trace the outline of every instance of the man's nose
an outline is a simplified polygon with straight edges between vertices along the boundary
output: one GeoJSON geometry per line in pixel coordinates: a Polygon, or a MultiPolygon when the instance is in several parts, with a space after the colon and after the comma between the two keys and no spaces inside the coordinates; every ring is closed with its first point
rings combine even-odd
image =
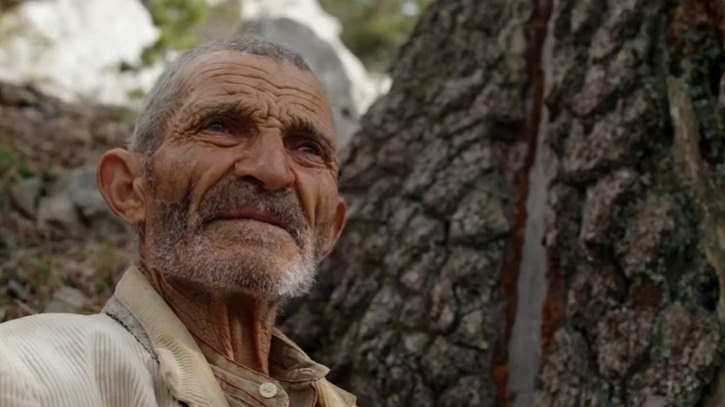
{"type": "Polygon", "coordinates": [[[260,134],[245,153],[242,158],[235,163],[234,173],[237,177],[242,178],[254,179],[259,183],[267,190],[272,191],[289,187],[293,185],[295,176],[290,166],[289,156],[287,153],[286,148],[282,139],[278,134],[260,134]]]}

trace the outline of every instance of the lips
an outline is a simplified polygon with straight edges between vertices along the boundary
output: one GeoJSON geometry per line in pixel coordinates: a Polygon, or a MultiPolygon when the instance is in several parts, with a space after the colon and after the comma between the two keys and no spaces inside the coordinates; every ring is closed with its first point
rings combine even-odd
{"type": "Polygon", "coordinates": [[[290,228],[281,221],[269,213],[257,211],[245,211],[216,218],[213,220],[252,220],[260,222],[269,224],[280,228],[288,232],[290,228]]]}

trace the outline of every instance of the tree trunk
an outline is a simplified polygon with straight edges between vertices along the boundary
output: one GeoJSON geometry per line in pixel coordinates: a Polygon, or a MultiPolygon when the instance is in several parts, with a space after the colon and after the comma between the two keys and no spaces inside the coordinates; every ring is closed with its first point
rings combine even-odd
{"type": "Polygon", "coordinates": [[[304,302],[291,304],[283,318],[283,328],[315,356],[332,367],[332,380],[358,394],[361,406],[495,406],[506,402],[507,346],[515,309],[516,283],[523,245],[528,171],[533,159],[543,87],[542,76],[537,64],[546,25],[545,10],[537,11],[533,0],[450,0],[436,2],[423,14],[409,42],[402,48],[392,74],[394,81],[390,94],[372,106],[341,165],[340,190],[350,206],[346,229],[335,252],[324,265],[315,291],[304,302]]]}
{"type": "Polygon", "coordinates": [[[725,275],[725,199],[720,197],[724,143],[723,110],[717,91],[725,64],[722,42],[723,4],[718,0],[438,0],[425,12],[394,66],[392,91],[371,108],[343,161],[339,187],[350,208],[347,227],[335,252],[323,265],[318,285],[309,297],[290,304],[280,321],[284,330],[332,370],[331,379],[358,395],[361,406],[710,406],[725,403],[719,376],[722,346],[718,275],[725,275]]]}
{"type": "MultiPolygon", "coordinates": [[[[717,87],[723,72],[722,3],[718,1],[613,0],[605,2],[571,0],[558,3],[553,18],[554,54],[551,90],[546,103],[551,115],[545,142],[551,148],[553,177],[549,187],[548,209],[551,214],[546,241],[550,290],[545,307],[544,346],[545,352],[536,405],[547,406],[685,406],[704,405],[719,366],[722,347],[721,328],[716,312],[719,289],[714,267],[719,267],[706,249],[711,243],[713,222],[700,222],[710,212],[708,198],[691,184],[695,181],[686,169],[686,161],[721,168],[723,149],[722,107],[718,102],[717,87]],[[688,152],[683,150],[683,141],[698,141],[698,125],[704,141],[688,152]],[[692,119],[695,134],[683,134],[681,121],[692,119]]],[[[719,171],[703,169],[701,175],[712,181],[719,171]]]]}

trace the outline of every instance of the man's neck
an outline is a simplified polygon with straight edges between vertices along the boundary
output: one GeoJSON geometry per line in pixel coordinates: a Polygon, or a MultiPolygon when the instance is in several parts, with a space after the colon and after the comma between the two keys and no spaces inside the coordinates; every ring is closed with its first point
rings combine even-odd
{"type": "Polygon", "coordinates": [[[269,374],[268,362],[274,321],[280,303],[261,300],[249,295],[214,292],[200,285],[169,278],[157,270],[149,269],[144,267],[143,271],[153,286],[179,318],[191,334],[226,357],[245,367],[264,374],[269,374]]]}

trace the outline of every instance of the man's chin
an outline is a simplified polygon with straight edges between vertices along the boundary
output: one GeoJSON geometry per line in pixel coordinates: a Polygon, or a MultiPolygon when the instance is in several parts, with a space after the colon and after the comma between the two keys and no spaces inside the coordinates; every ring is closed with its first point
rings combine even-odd
{"type": "Polygon", "coordinates": [[[273,275],[276,270],[292,267],[297,263],[304,262],[303,257],[298,247],[289,241],[247,241],[243,243],[231,242],[227,244],[216,247],[210,248],[209,253],[216,259],[229,265],[233,265],[232,267],[250,270],[264,270],[265,274],[269,273],[273,275]]]}
{"type": "Polygon", "coordinates": [[[180,267],[189,270],[182,278],[186,278],[192,283],[202,285],[208,289],[230,294],[245,294],[264,299],[279,300],[297,297],[306,294],[313,284],[316,273],[314,264],[302,258],[297,251],[291,260],[285,260],[286,256],[280,256],[279,249],[275,250],[265,245],[245,245],[233,248],[218,248],[201,251],[193,251],[183,258],[189,267],[180,267]]]}
{"type": "Polygon", "coordinates": [[[214,246],[221,246],[229,244],[236,247],[243,246],[265,246],[279,247],[290,244],[296,246],[295,240],[289,232],[283,228],[266,223],[252,220],[218,220],[209,224],[202,233],[206,239],[211,243],[218,243],[214,246]]]}

